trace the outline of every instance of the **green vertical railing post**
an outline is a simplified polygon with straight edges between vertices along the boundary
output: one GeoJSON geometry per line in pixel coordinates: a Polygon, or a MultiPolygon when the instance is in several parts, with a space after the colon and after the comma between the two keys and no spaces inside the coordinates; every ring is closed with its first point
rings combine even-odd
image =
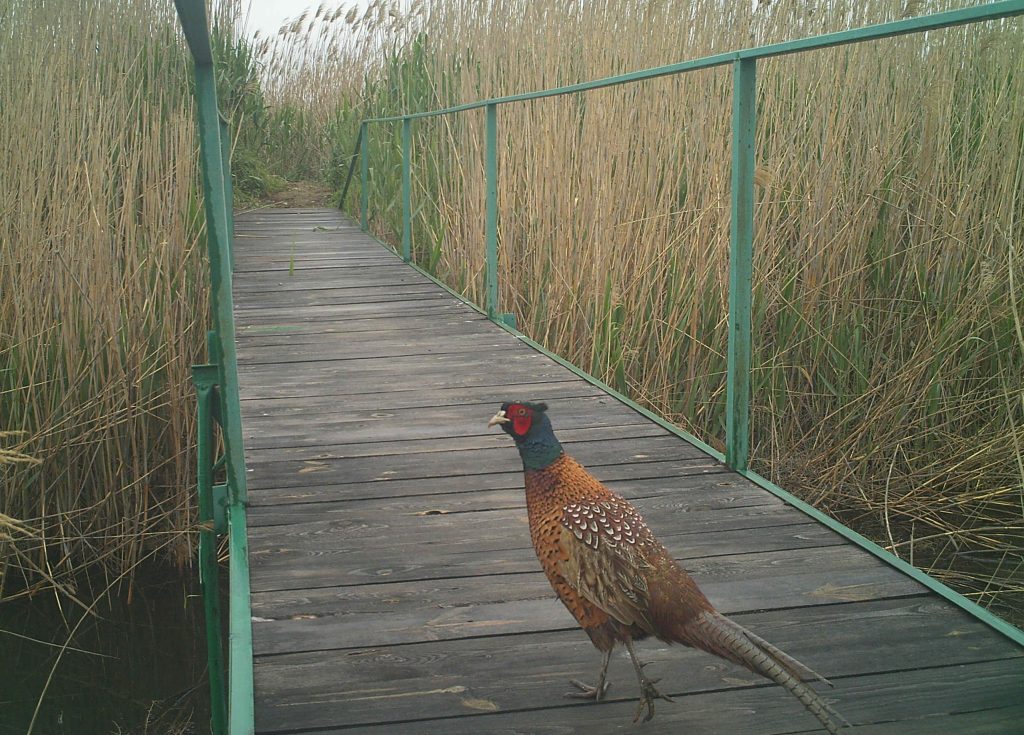
{"type": "Polygon", "coordinates": [[[497,239],[497,105],[489,103],[486,107],[486,156],[485,160],[486,184],[485,274],[486,310],[489,318],[493,320],[498,318],[499,311],[498,302],[497,239]]]}
{"type": "Polygon", "coordinates": [[[746,470],[749,451],[752,273],[756,112],[756,59],[738,59],[733,64],[731,219],[726,415],[726,465],[738,471],[746,470]]]}
{"type": "Polygon", "coordinates": [[[368,183],[369,173],[368,150],[368,137],[369,129],[368,125],[364,120],[361,124],[360,159],[360,225],[363,232],[368,231],[368,210],[369,192],[368,183]]]}
{"type": "Polygon", "coordinates": [[[232,271],[235,266],[234,248],[233,189],[230,160],[231,160],[231,142],[229,125],[222,115],[219,119],[219,127],[221,150],[221,161],[224,190],[227,248],[232,271]]]}
{"type": "Polygon", "coordinates": [[[217,378],[216,365],[198,365],[193,367],[193,379],[197,396],[197,486],[200,523],[198,554],[200,583],[204,607],[210,699],[210,727],[213,735],[224,735],[227,731],[227,705],[224,684],[224,667],[219,588],[219,570],[217,560],[217,542],[214,519],[213,490],[213,453],[215,448],[213,426],[214,388],[217,378]]]}
{"type": "Polygon", "coordinates": [[[410,262],[411,258],[411,127],[411,120],[408,116],[402,119],[402,257],[405,262],[410,262]]]}
{"type": "Polygon", "coordinates": [[[232,619],[229,631],[228,655],[229,659],[229,711],[231,735],[254,735],[254,680],[250,592],[250,576],[248,556],[246,505],[233,501],[228,507],[229,588],[232,619]]]}

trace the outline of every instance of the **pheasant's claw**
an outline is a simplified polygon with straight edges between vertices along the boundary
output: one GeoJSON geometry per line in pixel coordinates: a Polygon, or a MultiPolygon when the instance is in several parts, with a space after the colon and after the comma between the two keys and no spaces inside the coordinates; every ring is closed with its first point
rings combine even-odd
{"type": "Polygon", "coordinates": [[[662,693],[654,686],[661,679],[655,679],[651,680],[644,678],[642,684],[641,695],[635,715],[633,719],[634,723],[638,721],[645,705],[647,709],[647,713],[642,722],[650,721],[654,715],[654,700],[659,698],[669,702],[675,702],[671,697],[662,693]]]}
{"type": "Polygon", "coordinates": [[[599,687],[589,685],[574,679],[569,682],[581,691],[575,692],[567,692],[564,697],[578,699],[591,699],[595,701],[602,701],[607,691],[610,686],[610,682],[605,682],[599,687]]]}

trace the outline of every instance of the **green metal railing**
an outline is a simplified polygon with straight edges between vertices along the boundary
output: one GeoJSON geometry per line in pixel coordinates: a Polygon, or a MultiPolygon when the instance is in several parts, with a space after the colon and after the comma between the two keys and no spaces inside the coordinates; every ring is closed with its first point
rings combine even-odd
{"type": "Polygon", "coordinates": [[[1024,645],[1024,633],[858,534],[820,512],[749,469],[752,269],[755,195],[754,188],[757,74],[757,60],[826,48],[1024,15],[1024,0],[1005,1],[731,52],[561,87],[477,101],[436,110],[362,120],[339,207],[343,208],[354,172],[356,156],[360,159],[360,226],[368,232],[368,141],[371,124],[402,122],[402,256],[405,261],[462,300],[467,300],[410,261],[411,206],[410,198],[411,125],[414,120],[486,108],[485,149],[486,209],[485,236],[485,305],[470,304],[517,336],[676,434],[725,462],[728,466],[839,533],[1003,633],[1019,644],[1024,645]],[[503,105],[581,92],[727,65],[732,67],[733,80],[730,256],[725,455],[660,418],[514,329],[514,316],[500,313],[498,284],[497,159],[497,108],[503,105]]]}
{"type": "Polygon", "coordinates": [[[232,306],[233,224],[229,129],[219,111],[205,0],[174,0],[181,25],[195,63],[195,87],[209,262],[212,330],[207,334],[209,364],[193,366],[193,380],[197,393],[197,481],[199,500],[200,533],[198,558],[206,621],[212,733],[244,735],[254,732],[254,708],[250,596],[245,505],[247,499],[232,306]],[[227,668],[225,672],[218,560],[218,536],[227,535],[229,552],[227,668]],[[225,453],[216,459],[218,424],[225,453]],[[226,475],[223,483],[214,483],[219,472],[226,475]]]}

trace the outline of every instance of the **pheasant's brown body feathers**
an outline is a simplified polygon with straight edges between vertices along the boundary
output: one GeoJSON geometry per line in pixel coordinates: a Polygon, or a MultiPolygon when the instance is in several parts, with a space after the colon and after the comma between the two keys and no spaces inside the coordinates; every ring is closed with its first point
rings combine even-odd
{"type": "Polygon", "coordinates": [[[524,473],[532,542],[546,574],[559,597],[601,650],[607,650],[626,633],[636,640],[651,635],[670,640],[665,633],[702,610],[712,610],[711,605],[689,577],[677,566],[632,505],[606,488],[572,458],[563,455],[549,467],[524,473]],[[680,606],[680,593],[692,603],[680,606]]]}
{"type": "MultiPolygon", "coordinates": [[[[834,734],[842,720],[803,680],[823,678],[774,646],[718,613],[693,581],[654,536],[636,509],[628,501],[613,493],[574,460],[563,453],[540,404],[505,404],[491,423],[505,423],[504,429],[514,437],[524,462],[526,497],[532,543],[553,589],[599,650],[610,652],[618,641],[627,645],[641,684],[641,707],[648,705],[648,720],[653,714],[652,696],[660,696],[633,653],[631,642],[649,636],[698,648],[741,665],[786,687],[834,734]],[[509,411],[517,423],[505,419],[509,411]]],[[[594,698],[600,698],[608,656],[594,698]]]]}
{"type": "Polygon", "coordinates": [[[565,489],[565,484],[560,480],[563,473],[554,467],[541,470],[527,472],[527,502],[531,539],[542,566],[555,592],[600,650],[609,650],[615,645],[615,635],[607,628],[610,618],[606,612],[587,599],[563,576],[562,571],[569,558],[571,550],[563,541],[564,526],[560,523],[565,503],[559,491],[565,489]]]}

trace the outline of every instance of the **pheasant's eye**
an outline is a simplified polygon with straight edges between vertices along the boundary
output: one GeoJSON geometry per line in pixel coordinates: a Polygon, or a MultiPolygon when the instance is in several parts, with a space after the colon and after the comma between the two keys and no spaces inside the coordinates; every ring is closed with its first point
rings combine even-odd
{"type": "Polygon", "coordinates": [[[527,409],[523,407],[521,407],[516,410],[515,415],[518,416],[522,417],[527,415],[527,409]]]}

